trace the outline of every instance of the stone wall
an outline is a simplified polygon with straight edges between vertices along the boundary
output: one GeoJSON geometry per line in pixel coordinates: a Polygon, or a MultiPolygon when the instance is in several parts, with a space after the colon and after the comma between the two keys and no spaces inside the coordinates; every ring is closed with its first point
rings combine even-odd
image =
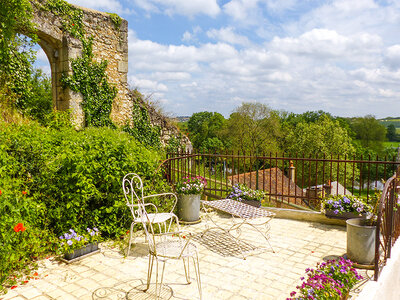
{"type": "MultiPolygon", "coordinates": [[[[118,90],[118,94],[113,104],[111,118],[115,123],[120,124],[125,122],[131,115],[131,111],[127,81],[128,63],[128,25],[127,21],[122,19],[120,26],[117,28],[109,14],[77,6],[73,6],[83,11],[83,22],[86,35],[93,37],[93,49],[95,60],[99,61],[104,60],[108,60],[108,66],[106,71],[110,83],[114,84],[118,90]]],[[[82,53],[82,42],[63,31],[62,22],[61,17],[50,11],[41,9],[39,6],[34,5],[34,21],[37,25],[37,30],[38,42],[48,57],[51,67],[51,71],[54,107],[59,110],[64,110],[71,109],[73,122],[78,128],[84,125],[84,115],[80,104],[82,101],[82,95],[75,93],[68,89],[62,89],[60,82],[60,78],[63,73],[71,74],[71,59],[80,57],[82,53]]]]}
{"type": "MultiPolygon", "coordinates": [[[[72,6],[79,9],[83,12],[83,23],[86,37],[93,37],[93,49],[94,59],[98,62],[106,59],[108,63],[106,72],[109,82],[117,87],[118,93],[113,103],[111,117],[112,121],[116,124],[121,125],[131,121],[133,101],[137,101],[148,109],[152,125],[161,126],[161,140],[163,145],[167,145],[169,139],[173,136],[181,138],[181,146],[189,152],[192,148],[191,143],[187,137],[179,132],[179,129],[175,126],[165,117],[143,101],[141,97],[138,97],[128,89],[127,81],[128,63],[128,22],[122,18],[119,27],[114,23],[110,14],[74,5],[72,6]]],[[[73,37],[67,32],[63,31],[62,20],[60,16],[48,10],[44,10],[32,0],[34,11],[34,21],[37,25],[38,42],[48,57],[51,68],[53,103],[55,108],[62,111],[71,109],[72,121],[77,128],[84,126],[84,115],[81,105],[83,95],[74,92],[67,88],[63,89],[60,82],[61,77],[63,73],[72,74],[71,60],[81,56],[83,46],[81,41],[73,37]]]]}
{"type": "Polygon", "coordinates": [[[169,139],[173,137],[180,139],[180,145],[184,151],[192,152],[193,147],[188,137],[184,134],[180,132],[176,125],[174,125],[170,118],[168,118],[158,111],[152,106],[146,103],[143,99],[141,94],[136,91],[132,91],[130,94],[131,100],[139,104],[140,106],[145,107],[149,114],[150,121],[152,125],[159,126],[161,129],[161,144],[164,146],[168,145],[169,139]]]}

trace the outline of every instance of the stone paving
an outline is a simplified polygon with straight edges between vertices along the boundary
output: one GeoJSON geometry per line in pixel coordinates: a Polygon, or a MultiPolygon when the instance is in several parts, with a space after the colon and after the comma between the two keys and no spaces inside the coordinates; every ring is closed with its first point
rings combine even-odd
{"type": "MultiPolygon", "coordinates": [[[[229,238],[220,231],[211,230],[202,238],[196,234],[205,229],[204,221],[195,225],[185,226],[183,230],[194,233],[194,242],[198,248],[200,265],[203,299],[228,299],[232,300],[247,299],[286,299],[300,282],[300,277],[304,276],[306,268],[311,267],[331,256],[339,256],[345,254],[346,242],[346,227],[276,218],[271,221],[270,241],[275,253],[268,247],[264,250],[255,252],[244,260],[230,245],[229,238]]],[[[66,264],[54,258],[47,259],[40,262],[37,280],[31,280],[25,284],[11,290],[0,299],[36,299],[153,299],[151,293],[153,286],[146,294],[140,290],[146,280],[148,261],[147,249],[143,236],[138,236],[136,245],[126,259],[119,249],[103,245],[100,253],[92,255],[72,264],[66,264]]],[[[162,293],[164,299],[199,299],[193,268],[191,269],[193,284],[186,284],[182,263],[171,261],[166,266],[164,281],[166,285],[162,293]]],[[[242,233],[254,246],[263,240],[251,228],[245,228],[242,233]]],[[[219,223],[229,224],[231,220],[222,214],[215,213],[213,217],[219,223]]]]}

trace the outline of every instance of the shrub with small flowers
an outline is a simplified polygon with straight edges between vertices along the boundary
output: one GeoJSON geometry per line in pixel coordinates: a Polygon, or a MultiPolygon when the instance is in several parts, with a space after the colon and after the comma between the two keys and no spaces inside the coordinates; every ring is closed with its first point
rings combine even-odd
{"type": "Polygon", "coordinates": [[[176,185],[176,193],[181,194],[202,194],[203,191],[207,184],[206,178],[199,176],[196,177],[184,177],[182,182],[178,182],[176,185]]]}
{"type": "Polygon", "coordinates": [[[327,200],[326,198],[322,203],[322,212],[326,212],[328,210],[332,210],[335,215],[339,215],[345,212],[350,212],[356,214],[354,215],[359,215],[370,212],[372,211],[372,207],[366,203],[362,200],[353,196],[347,195],[338,195],[334,197],[330,196],[327,200]]]}
{"type": "Polygon", "coordinates": [[[303,281],[301,285],[297,286],[298,292],[294,291],[290,293],[291,298],[287,298],[287,300],[317,299],[320,300],[343,299],[343,296],[348,294],[351,289],[357,282],[359,280],[364,278],[353,268],[353,264],[350,260],[346,260],[341,257],[338,261],[332,260],[318,264],[316,269],[306,268],[307,278],[301,277],[303,281]]]}
{"type": "Polygon", "coordinates": [[[59,251],[64,254],[70,253],[77,249],[81,248],[87,244],[99,241],[100,237],[99,232],[97,228],[92,228],[94,229],[87,228],[87,235],[86,233],[82,235],[79,234],[72,229],[60,236],[59,239],[61,241],[59,251]]]}
{"type": "Polygon", "coordinates": [[[227,198],[239,201],[248,200],[253,200],[260,201],[264,198],[265,198],[266,194],[264,191],[258,190],[254,190],[248,187],[244,184],[239,183],[234,185],[228,193],[228,194],[227,198]]]}

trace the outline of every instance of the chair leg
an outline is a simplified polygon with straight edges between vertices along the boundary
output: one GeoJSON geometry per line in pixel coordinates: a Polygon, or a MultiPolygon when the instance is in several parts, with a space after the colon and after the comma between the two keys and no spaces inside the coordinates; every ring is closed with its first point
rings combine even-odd
{"type": "Polygon", "coordinates": [[[153,266],[154,260],[154,256],[150,254],[149,255],[149,261],[148,270],[147,279],[147,283],[146,292],[149,289],[151,280],[153,266]]]}
{"type": "Polygon", "coordinates": [[[161,294],[163,285],[163,281],[164,277],[163,279],[164,274],[166,261],[163,261],[163,266],[161,275],[160,288],[159,292],[157,296],[159,298],[161,294]]]}
{"type": "MultiPolygon", "coordinates": [[[[129,256],[131,246],[132,240],[133,228],[135,224],[135,222],[132,222],[130,228],[130,233],[128,245],[127,256],[129,256]]],[[[133,242],[135,239],[136,238],[133,238],[133,242]]]]}
{"type": "Polygon", "coordinates": [[[202,299],[201,278],[200,280],[200,270],[199,265],[198,256],[196,253],[196,257],[192,257],[195,271],[196,275],[196,279],[197,285],[199,292],[200,300],[202,299]]]}
{"type": "Polygon", "coordinates": [[[189,270],[190,263],[190,259],[188,258],[182,258],[183,264],[184,265],[185,277],[188,284],[192,283],[191,282],[190,277],[190,268],[189,270]],[[187,261],[187,267],[186,264],[186,259],[187,261]]]}

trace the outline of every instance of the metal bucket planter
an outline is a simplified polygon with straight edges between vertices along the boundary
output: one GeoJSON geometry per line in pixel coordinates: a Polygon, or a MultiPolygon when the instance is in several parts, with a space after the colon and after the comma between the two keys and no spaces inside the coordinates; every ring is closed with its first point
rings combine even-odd
{"type": "Polygon", "coordinates": [[[354,219],[349,219],[346,221],[347,227],[347,255],[349,259],[357,263],[365,265],[370,265],[373,263],[375,256],[375,242],[376,226],[370,226],[366,225],[366,219],[356,218],[354,219]]]}
{"type": "Polygon", "coordinates": [[[183,195],[179,195],[178,198],[178,215],[179,219],[185,222],[195,222],[199,220],[200,204],[200,194],[187,194],[183,195]]]}

